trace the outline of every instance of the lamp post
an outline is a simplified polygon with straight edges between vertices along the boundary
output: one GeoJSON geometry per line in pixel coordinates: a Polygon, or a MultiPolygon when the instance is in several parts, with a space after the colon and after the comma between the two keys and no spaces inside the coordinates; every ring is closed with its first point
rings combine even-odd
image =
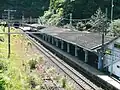
{"type": "Polygon", "coordinates": [[[111,24],[112,22],[113,17],[113,13],[114,3],[113,5],[114,0],[112,0],[111,3],[111,24]]]}
{"type": "Polygon", "coordinates": [[[72,13],[70,13],[70,29],[72,32],[72,13]]]}
{"type": "Polygon", "coordinates": [[[11,49],[10,44],[10,13],[12,12],[16,12],[16,10],[11,10],[7,9],[9,10],[4,10],[4,12],[8,12],[8,22],[7,20],[8,26],[8,58],[10,58],[11,49]]]}
{"type": "MultiPolygon", "coordinates": [[[[114,4],[114,0],[112,0],[111,3],[111,32],[113,29],[113,12],[114,4]]],[[[112,53],[113,57],[112,55],[111,65],[111,69],[110,76],[112,75],[113,71],[113,61],[114,55],[113,50],[114,46],[112,46],[112,53]]]]}
{"type": "MultiPolygon", "coordinates": [[[[72,11],[70,14],[70,29],[72,32],[72,11]]],[[[74,2],[76,0],[70,0],[70,2],[74,2]]]]}

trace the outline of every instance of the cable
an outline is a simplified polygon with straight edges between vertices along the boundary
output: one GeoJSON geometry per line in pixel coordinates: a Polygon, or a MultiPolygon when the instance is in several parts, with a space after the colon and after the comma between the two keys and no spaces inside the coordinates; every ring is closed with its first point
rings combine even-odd
{"type": "MultiPolygon", "coordinates": [[[[86,19],[72,19],[72,21],[83,21],[90,20],[90,18],[86,19]]],[[[69,20],[71,19],[65,18],[62,19],[69,20]]]]}

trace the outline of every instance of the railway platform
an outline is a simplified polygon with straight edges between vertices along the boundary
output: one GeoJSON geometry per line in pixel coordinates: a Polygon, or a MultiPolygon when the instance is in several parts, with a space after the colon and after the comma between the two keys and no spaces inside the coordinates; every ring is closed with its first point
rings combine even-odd
{"type": "Polygon", "coordinates": [[[99,85],[97,86],[101,85],[104,89],[105,87],[105,90],[120,90],[120,83],[117,81],[113,79],[107,75],[101,72],[87,64],[82,61],[81,61],[75,57],[70,55],[69,54],[54,46],[48,43],[41,39],[39,39],[42,44],[51,51],[65,61],[65,62],[70,64],[71,65],[77,70],[81,72],[83,72],[83,74],[87,74],[87,76],[90,80],[91,77],[91,81],[92,81],[97,84],[99,85]]]}

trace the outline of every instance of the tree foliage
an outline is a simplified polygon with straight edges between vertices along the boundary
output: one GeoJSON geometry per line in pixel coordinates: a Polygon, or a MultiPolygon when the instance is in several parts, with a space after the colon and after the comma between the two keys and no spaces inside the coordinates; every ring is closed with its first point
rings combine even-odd
{"type": "MultiPolygon", "coordinates": [[[[105,8],[108,8],[108,17],[110,18],[111,1],[112,0],[73,0],[75,1],[69,0],[1,0],[0,5],[1,8],[0,11],[1,16],[5,8],[6,9],[15,9],[17,10],[16,14],[17,12],[16,16],[20,17],[23,14],[23,12],[26,17],[31,16],[35,17],[40,16],[41,16],[45,13],[43,12],[49,9],[50,11],[53,10],[55,12],[60,10],[55,9],[58,8],[63,8],[63,10],[65,15],[71,12],[73,13],[73,18],[90,18],[90,16],[94,14],[94,13],[98,8],[99,7],[101,8],[103,12],[105,12],[105,8]]],[[[120,16],[120,5],[119,0],[114,0],[114,18],[119,18],[120,16]]]]}
{"type": "Polygon", "coordinates": [[[59,22],[61,19],[63,15],[64,10],[64,6],[65,0],[50,0],[50,3],[49,10],[44,12],[44,16],[40,17],[40,18],[42,22],[42,23],[50,25],[59,25],[60,22],[59,22]]]}
{"type": "Polygon", "coordinates": [[[120,19],[116,19],[118,20],[115,20],[111,23],[109,29],[108,27],[109,33],[109,34],[113,36],[117,36],[120,35],[120,19]]]}
{"type": "Polygon", "coordinates": [[[102,12],[101,8],[98,8],[96,12],[92,15],[89,21],[86,22],[88,23],[82,22],[78,22],[77,25],[77,29],[81,31],[86,30],[94,32],[102,32],[103,28],[105,30],[108,26],[107,19],[106,15],[102,12]]]}
{"type": "Polygon", "coordinates": [[[100,8],[98,8],[96,12],[94,12],[96,13],[91,16],[91,20],[86,24],[88,24],[92,26],[91,30],[95,32],[102,32],[103,28],[104,30],[106,26],[107,28],[107,23],[106,19],[107,21],[106,15],[102,12],[100,8]]]}
{"type": "Polygon", "coordinates": [[[0,15],[1,13],[0,18],[2,15],[2,14],[6,15],[6,12],[5,14],[4,9],[15,9],[16,11],[16,13],[14,13],[14,17],[18,18],[22,18],[21,17],[24,13],[25,17],[30,17],[30,16],[34,17],[38,17],[40,14],[40,16],[44,14],[44,11],[48,9],[49,4],[49,0],[1,0],[0,3],[0,8],[1,6],[0,11],[0,15]]]}

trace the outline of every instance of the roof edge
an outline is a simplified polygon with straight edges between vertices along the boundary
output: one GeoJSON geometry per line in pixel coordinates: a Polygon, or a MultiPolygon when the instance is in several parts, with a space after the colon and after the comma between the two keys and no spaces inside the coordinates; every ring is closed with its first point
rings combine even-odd
{"type": "MultiPolygon", "coordinates": [[[[116,37],[111,40],[111,41],[104,43],[105,46],[111,43],[115,40],[119,38],[120,36],[120,35],[116,37]]],[[[91,50],[94,50],[101,47],[103,45],[101,44],[97,46],[92,48],[91,50]]]]}

